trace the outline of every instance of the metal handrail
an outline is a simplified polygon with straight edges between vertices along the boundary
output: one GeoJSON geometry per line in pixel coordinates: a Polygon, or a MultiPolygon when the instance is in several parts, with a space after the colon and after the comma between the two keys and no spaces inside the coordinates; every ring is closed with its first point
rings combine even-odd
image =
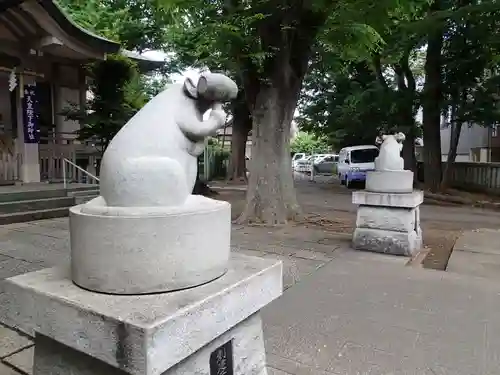
{"type": "Polygon", "coordinates": [[[63,158],[63,178],[64,188],[68,187],[67,186],[66,170],[66,166],[65,163],[66,163],[76,168],[91,178],[100,183],[100,179],[92,174],[86,170],[82,168],[66,158],[63,158]]]}

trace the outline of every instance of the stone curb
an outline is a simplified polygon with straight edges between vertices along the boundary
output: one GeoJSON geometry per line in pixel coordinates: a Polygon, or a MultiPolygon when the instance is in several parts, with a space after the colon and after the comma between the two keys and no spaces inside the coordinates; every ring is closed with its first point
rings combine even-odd
{"type": "Polygon", "coordinates": [[[440,194],[425,192],[424,195],[424,204],[439,205],[450,205],[448,206],[466,205],[481,208],[490,209],[495,210],[500,209],[500,203],[495,202],[481,201],[476,201],[469,199],[458,197],[451,196],[440,194]]]}

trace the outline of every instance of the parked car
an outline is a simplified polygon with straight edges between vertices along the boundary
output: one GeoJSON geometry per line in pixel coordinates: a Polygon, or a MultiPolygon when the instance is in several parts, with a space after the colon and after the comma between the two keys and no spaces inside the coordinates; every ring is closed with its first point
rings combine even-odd
{"type": "Polygon", "coordinates": [[[303,159],[300,159],[296,162],[294,170],[298,172],[303,172],[301,173],[310,172],[312,163],[317,156],[318,155],[310,155],[303,159]]]}
{"type": "Polygon", "coordinates": [[[365,182],[366,178],[366,172],[374,170],[375,167],[374,162],[376,157],[378,156],[379,150],[376,146],[370,145],[363,145],[359,146],[352,146],[341,149],[339,153],[338,168],[337,173],[341,183],[350,188],[353,182],[365,182]]]}
{"type": "Polygon", "coordinates": [[[334,174],[335,168],[338,162],[339,156],[334,154],[329,154],[318,157],[314,161],[314,169],[315,173],[328,174],[334,174]]]}
{"type": "Polygon", "coordinates": [[[295,153],[292,158],[292,169],[296,169],[297,162],[300,160],[303,160],[308,156],[304,153],[295,153]]]}

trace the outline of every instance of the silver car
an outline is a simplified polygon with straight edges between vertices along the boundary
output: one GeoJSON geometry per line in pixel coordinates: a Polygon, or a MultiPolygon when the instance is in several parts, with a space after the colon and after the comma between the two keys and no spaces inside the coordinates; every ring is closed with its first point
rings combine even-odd
{"type": "Polygon", "coordinates": [[[338,162],[338,155],[331,154],[329,155],[325,155],[318,159],[314,161],[314,171],[315,173],[324,174],[334,174],[334,171],[338,162]]]}

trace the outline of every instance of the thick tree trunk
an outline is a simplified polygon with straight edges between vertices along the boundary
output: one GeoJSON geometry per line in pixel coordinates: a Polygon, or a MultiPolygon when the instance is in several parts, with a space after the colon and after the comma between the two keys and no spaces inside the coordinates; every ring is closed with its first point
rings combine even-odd
{"type": "MultiPolygon", "coordinates": [[[[426,189],[434,192],[439,191],[442,173],[440,134],[441,116],[441,85],[441,52],[443,41],[442,28],[438,28],[428,33],[428,42],[425,66],[425,83],[423,93],[423,131],[424,145],[423,149],[424,153],[424,182],[426,189]]],[[[435,0],[431,6],[431,12],[441,10],[441,0],[435,0]]]]}
{"type": "Polygon", "coordinates": [[[252,157],[249,163],[250,178],[247,193],[247,205],[244,211],[238,219],[239,223],[258,223],[270,225],[286,224],[288,220],[296,220],[302,215],[301,210],[297,200],[291,166],[291,159],[289,142],[291,121],[296,104],[295,96],[275,87],[264,87],[258,94],[253,113],[253,123],[252,134],[253,140],[252,157]]]}

